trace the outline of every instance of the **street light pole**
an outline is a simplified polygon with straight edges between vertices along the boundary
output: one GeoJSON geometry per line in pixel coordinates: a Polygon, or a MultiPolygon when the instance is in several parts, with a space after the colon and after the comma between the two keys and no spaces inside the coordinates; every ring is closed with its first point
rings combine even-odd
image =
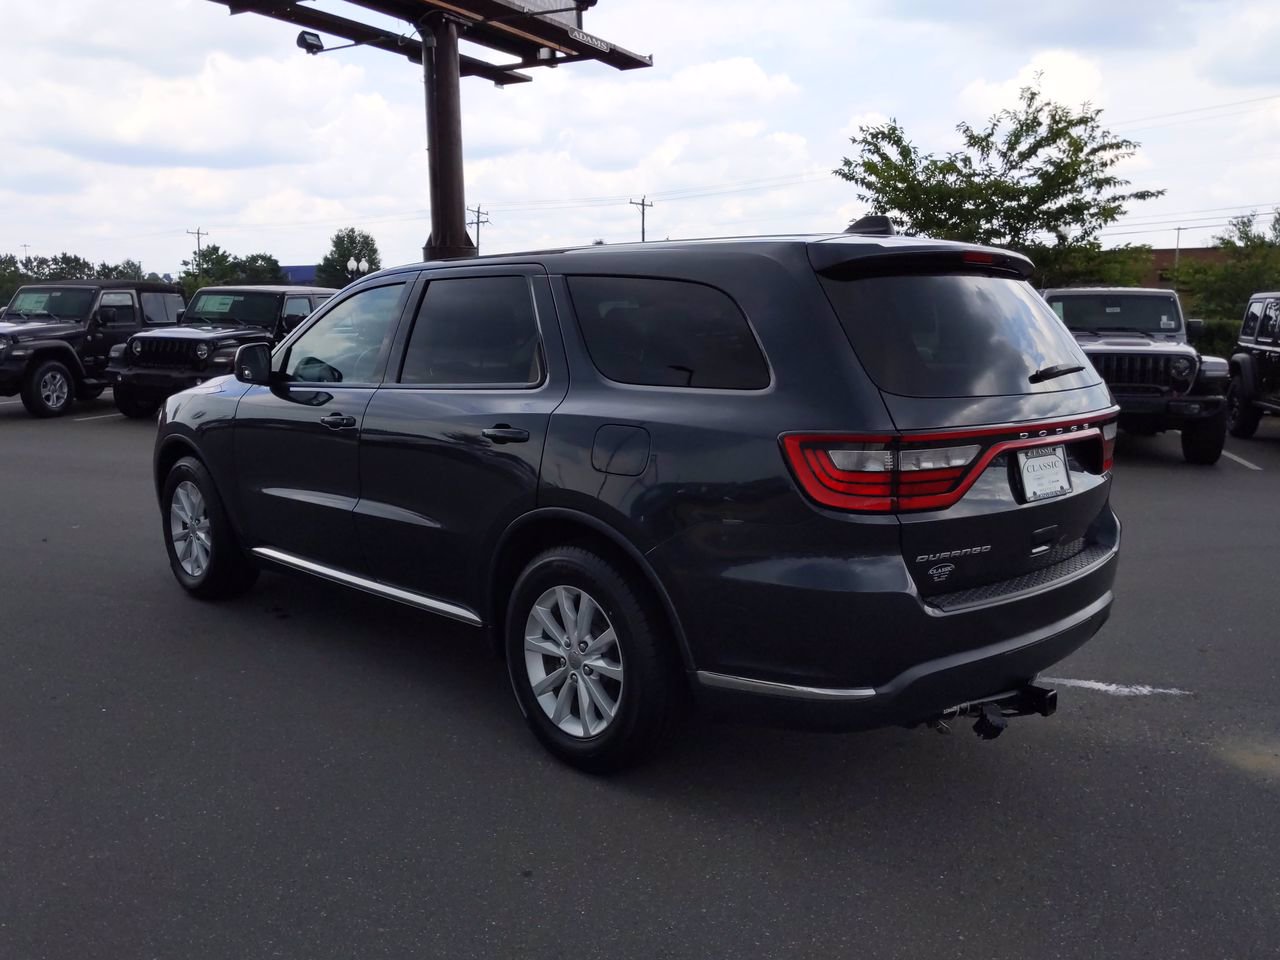
{"type": "Polygon", "coordinates": [[[431,153],[429,168],[429,189],[432,227],[426,253],[427,259],[474,257],[477,251],[466,231],[465,191],[461,129],[460,73],[457,21],[446,13],[436,13],[424,17],[418,28],[422,42],[428,148],[431,153]]]}

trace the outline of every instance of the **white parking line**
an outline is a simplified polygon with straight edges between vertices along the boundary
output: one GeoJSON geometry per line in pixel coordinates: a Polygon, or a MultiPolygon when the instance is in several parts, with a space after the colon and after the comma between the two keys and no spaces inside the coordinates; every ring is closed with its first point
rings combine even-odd
{"type": "Polygon", "coordinates": [[[106,414],[87,417],[73,418],[75,422],[83,422],[111,418],[117,418],[125,416],[120,413],[112,413],[110,414],[106,414]]]}
{"type": "Polygon", "coordinates": [[[1180,696],[1193,695],[1192,691],[1175,688],[1161,688],[1144,685],[1124,685],[1094,681],[1064,678],[1042,677],[1040,679],[1047,683],[1092,690],[1118,696],[1135,696],[1168,695],[1180,696]]]}
{"type": "Polygon", "coordinates": [[[3,400],[0,400],[0,405],[19,403],[22,401],[19,399],[7,399],[3,400]]]}
{"type": "Polygon", "coordinates": [[[1251,470],[1262,472],[1263,468],[1239,456],[1224,450],[1222,455],[1233,461],[1251,470]]]}

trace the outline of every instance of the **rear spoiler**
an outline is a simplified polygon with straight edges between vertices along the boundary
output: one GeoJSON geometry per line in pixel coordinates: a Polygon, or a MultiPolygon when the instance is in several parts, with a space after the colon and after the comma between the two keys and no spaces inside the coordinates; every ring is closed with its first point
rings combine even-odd
{"type": "Polygon", "coordinates": [[[915,241],[905,244],[886,239],[885,243],[869,242],[861,236],[850,236],[810,243],[807,248],[811,265],[820,275],[834,279],[849,279],[865,276],[942,272],[947,273],[990,273],[1028,280],[1033,270],[1033,263],[1023,255],[1002,249],[934,241],[915,241]]]}

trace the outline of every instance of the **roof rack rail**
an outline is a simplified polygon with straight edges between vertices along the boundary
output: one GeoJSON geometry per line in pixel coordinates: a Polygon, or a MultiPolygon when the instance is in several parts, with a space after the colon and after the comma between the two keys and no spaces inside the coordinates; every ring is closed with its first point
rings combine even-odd
{"type": "Polygon", "coordinates": [[[853,234],[875,236],[892,236],[897,234],[892,222],[888,216],[880,215],[868,215],[860,218],[851,223],[845,230],[845,234],[853,234]]]}

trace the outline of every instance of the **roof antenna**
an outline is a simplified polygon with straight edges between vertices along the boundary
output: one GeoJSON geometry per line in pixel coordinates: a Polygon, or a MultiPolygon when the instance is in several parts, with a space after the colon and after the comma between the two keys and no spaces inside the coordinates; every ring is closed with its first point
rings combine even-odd
{"type": "Polygon", "coordinates": [[[853,222],[843,231],[848,234],[875,236],[892,236],[897,234],[892,222],[888,216],[882,215],[868,215],[853,222]]]}

